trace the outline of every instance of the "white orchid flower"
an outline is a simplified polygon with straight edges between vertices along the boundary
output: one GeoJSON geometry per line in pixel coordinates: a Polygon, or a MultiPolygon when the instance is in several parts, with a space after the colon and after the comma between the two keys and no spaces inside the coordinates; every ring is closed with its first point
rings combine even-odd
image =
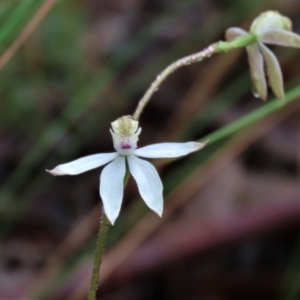
{"type": "Polygon", "coordinates": [[[163,208],[163,197],[162,193],[163,189],[162,183],[156,170],[153,165],[138,157],[151,158],[171,158],[183,156],[201,149],[205,146],[207,142],[203,143],[194,142],[178,143],[161,143],[151,145],[137,149],[137,145],[138,137],[141,132],[141,128],[138,128],[138,121],[133,120],[131,116],[123,116],[112,123],[112,128],[111,132],[114,146],[116,152],[90,155],[65,164],[61,164],[52,170],[46,170],[53,175],[76,175],[82,173],[109,163],[103,170],[100,176],[100,195],[102,199],[105,212],[112,225],[114,223],[119,214],[122,202],[124,178],[126,171],[126,159],[127,161],[129,170],[136,181],[141,196],[150,209],[154,211],[160,216],[162,216],[163,208]]]}
{"type": "Polygon", "coordinates": [[[268,11],[259,15],[252,23],[249,33],[240,28],[234,27],[227,29],[226,34],[226,38],[229,42],[241,37],[251,34],[255,36],[256,41],[252,44],[246,47],[254,91],[261,99],[266,100],[267,96],[267,84],[269,85],[276,97],[283,100],[285,99],[284,86],[282,73],[279,62],[273,53],[265,44],[277,45],[282,46],[300,48],[300,36],[292,31],[292,24],[291,20],[275,11],[268,11]],[[266,79],[266,74],[268,78],[268,83],[266,79]]]}

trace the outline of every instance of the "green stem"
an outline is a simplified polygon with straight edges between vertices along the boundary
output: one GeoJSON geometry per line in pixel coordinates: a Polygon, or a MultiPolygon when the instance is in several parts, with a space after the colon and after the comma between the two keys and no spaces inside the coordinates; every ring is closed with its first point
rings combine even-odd
{"type": "Polygon", "coordinates": [[[97,241],[96,246],[94,262],[92,275],[88,296],[88,300],[96,300],[96,294],[98,286],[99,278],[99,274],[100,268],[102,261],[102,256],[103,254],[106,241],[107,234],[109,227],[109,221],[103,209],[101,218],[100,227],[98,233],[97,241]]]}
{"type": "Polygon", "coordinates": [[[223,52],[227,52],[234,49],[238,48],[242,48],[252,44],[256,42],[256,37],[254,34],[250,33],[249,33],[245,35],[237,38],[234,40],[230,42],[227,42],[221,41],[218,43],[217,44],[216,52],[218,53],[223,52]]]}
{"type": "MultiPolygon", "coordinates": [[[[100,226],[98,233],[96,245],[95,255],[92,274],[90,286],[88,294],[88,300],[96,300],[96,293],[98,288],[99,278],[100,269],[102,261],[102,258],[106,241],[108,231],[110,224],[108,219],[103,209],[102,208],[102,212],[100,226]]],[[[124,178],[124,187],[126,186],[129,179],[130,175],[129,169],[126,160],[126,172],[124,178]]]]}
{"type": "Polygon", "coordinates": [[[201,139],[201,141],[205,141],[209,140],[210,144],[214,143],[237,132],[242,129],[260,120],[276,111],[281,109],[285,106],[295,101],[299,98],[300,94],[300,85],[290,91],[286,95],[286,100],[284,101],[280,100],[276,100],[272,101],[260,108],[240,119],[212,133],[201,139]]]}

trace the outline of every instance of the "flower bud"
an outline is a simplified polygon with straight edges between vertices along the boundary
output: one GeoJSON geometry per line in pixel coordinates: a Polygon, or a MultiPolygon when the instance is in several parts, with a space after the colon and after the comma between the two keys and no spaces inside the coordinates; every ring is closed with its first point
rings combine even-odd
{"type": "Polygon", "coordinates": [[[286,17],[275,11],[266,11],[268,12],[261,13],[253,22],[251,26],[250,31],[252,33],[257,34],[262,31],[264,31],[270,29],[281,29],[289,31],[293,30],[292,29],[292,23],[290,19],[286,17]]]}

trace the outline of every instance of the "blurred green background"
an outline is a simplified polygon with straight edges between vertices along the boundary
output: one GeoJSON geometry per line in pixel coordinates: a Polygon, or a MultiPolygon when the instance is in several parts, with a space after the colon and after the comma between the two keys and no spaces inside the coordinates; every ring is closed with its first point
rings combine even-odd
{"type": "MultiPolygon", "coordinates": [[[[89,282],[101,207],[98,191],[100,169],[72,177],[52,177],[44,170],[86,155],[113,150],[109,124],[120,116],[132,114],[140,98],[159,72],[175,60],[200,50],[223,38],[227,27],[238,26],[246,30],[257,15],[266,10],[277,10],[292,19],[295,33],[300,33],[300,1],[192,0],[57,0],[0,0],[0,54],[4,54],[43,5],[54,4],[41,23],[0,71],[0,299],[85,299],[89,282]]],[[[139,197],[135,183],[131,178],[126,188],[121,215],[109,232],[98,299],[138,300],[157,299],[215,300],[282,299],[300,299],[299,211],[300,104],[296,101],[275,114],[186,158],[176,161],[155,162],[164,184],[165,210],[162,220],[149,210],[139,197]]],[[[139,145],[168,141],[197,140],[261,107],[264,103],[252,95],[246,55],[243,50],[236,50],[181,69],[168,78],[155,94],[139,120],[142,129],[139,145]]],[[[286,91],[300,84],[300,50],[272,47],[281,64],[285,80],[286,91]]]]}

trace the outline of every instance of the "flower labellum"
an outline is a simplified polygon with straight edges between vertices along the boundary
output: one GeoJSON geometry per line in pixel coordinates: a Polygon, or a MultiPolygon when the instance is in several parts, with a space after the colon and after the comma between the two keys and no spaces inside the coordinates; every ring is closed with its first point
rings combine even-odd
{"type": "Polygon", "coordinates": [[[171,158],[183,156],[201,149],[208,143],[189,142],[183,143],[161,143],[151,145],[137,149],[137,145],[138,137],[142,130],[138,126],[138,121],[134,120],[131,116],[124,116],[111,123],[112,127],[111,132],[113,140],[113,144],[116,152],[90,155],[58,166],[52,170],[46,170],[53,175],[76,175],[82,173],[109,163],[103,170],[100,176],[100,186],[99,190],[103,203],[105,212],[109,220],[113,225],[120,212],[123,196],[123,184],[126,171],[126,161],[127,161],[130,172],[137,183],[141,196],[150,209],[151,209],[161,216],[163,211],[163,188],[162,183],[156,170],[153,165],[138,157],[151,158],[171,158]]]}
{"type": "MultiPolygon", "coordinates": [[[[251,76],[254,91],[261,99],[266,100],[267,96],[267,85],[265,73],[266,72],[268,80],[268,84],[277,98],[284,100],[285,99],[283,78],[279,62],[273,52],[264,44],[270,44],[291,47],[300,48],[300,36],[297,34],[292,32],[292,23],[290,19],[275,11],[268,11],[259,15],[253,22],[250,29],[250,34],[253,34],[256,38],[256,42],[246,47],[250,69],[251,76]]],[[[233,27],[226,30],[226,38],[229,42],[246,35],[249,33],[239,28],[233,27]]]]}

